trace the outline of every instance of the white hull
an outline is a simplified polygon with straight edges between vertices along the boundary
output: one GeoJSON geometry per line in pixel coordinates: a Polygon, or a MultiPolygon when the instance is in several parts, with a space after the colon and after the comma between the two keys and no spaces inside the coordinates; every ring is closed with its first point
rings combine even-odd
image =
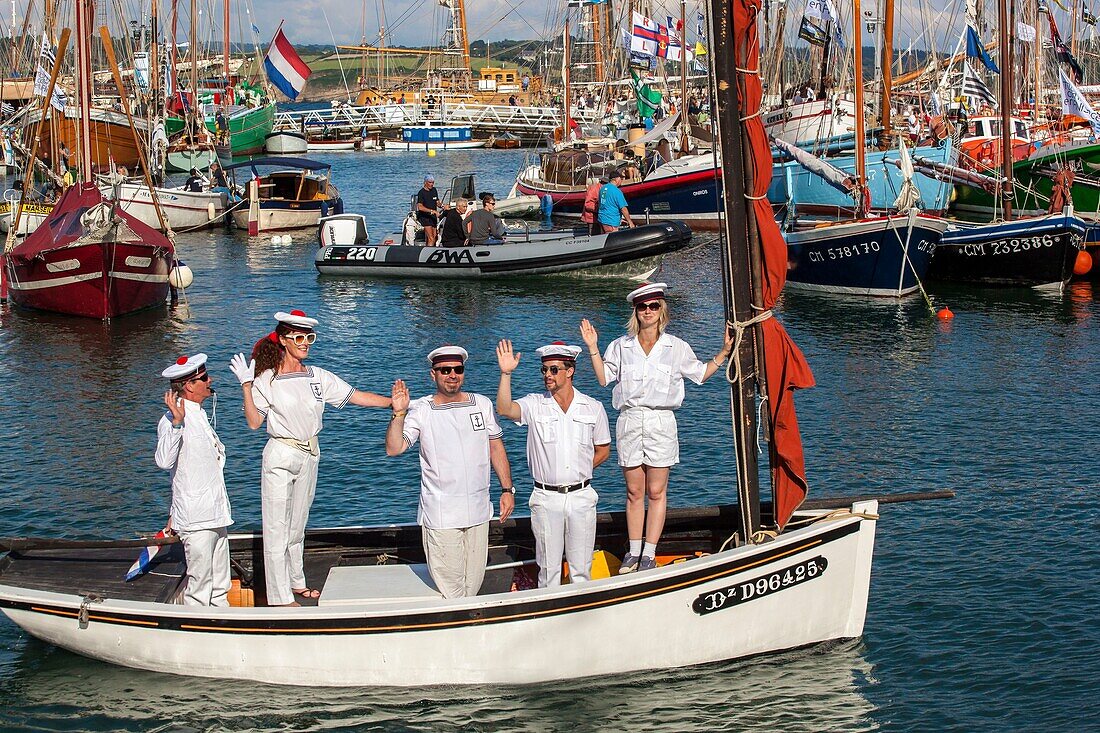
{"type": "Polygon", "coordinates": [[[541,201],[538,196],[531,195],[497,198],[494,213],[503,218],[538,218],[541,214],[541,201]]]}
{"type": "Polygon", "coordinates": [[[211,149],[197,149],[168,152],[167,157],[167,170],[188,172],[193,168],[205,171],[209,168],[210,164],[218,159],[215,151],[211,149]]]}
{"type": "MultiPolygon", "coordinates": [[[[35,206],[36,211],[30,212],[25,210],[20,214],[18,228],[15,235],[22,237],[29,234],[36,230],[50,213],[39,206],[35,206]]],[[[14,219],[13,212],[8,205],[4,205],[4,210],[0,216],[0,233],[6,234],[11,230],[14,219]]],[[[48,209],[52,211],[52,204],[48,209]]]]}
{"type": "MultiPolygon", "coordinates": [[[[742,547],[649,571],[566,586],[446,601],[432,595],[410,595],[337,603],[310,608],[201,608],[107,599],[88,604],[86,629],[78,621],[82,597],[0,585],[0,606],[13,621],[35,637],[89,657],[134,668],[197,676],[254,680],[268,683],[327,686],[477,684],[511,685],[688,666],[752,656],[860,636],[864,629],[876,520],[848,514],[791,531],[766,544],[742,547]]],[[[877,502],[854,504],[853,511],[874,514],[877,502]]]]}
{"type": "Polygon", "coordinates": [[[305,153],[308,147],[306,139],[303,134],[290,132],[274,132],[265,137],[265,150],[269,153],[275,155],[297,155],[305,153]]]}
{"type": "Polygon", "coordinates": [[[309,151],[346,151],[355,150],[357,146],[358,140],[317,140],[319,141],[309,140],[307,146],[309,151]]]}
{"type": "MultiPolygon", "coordinates": [[[[318,225],[321,218],[321,212],[316,208],[301,210],[275,209],[268,209],[260,208],[258,215],[258,225],[257,234],[268,232],[289,230],[314,227],[318,225]]],[[[233,211],[231,215],[237,228],[249,231],[249,211],[247,206],[242,206],[233,211]]]]}
{"type": "Polygon", "coordinates": [[[776,137],[793,144],[810,143],[838,136],[853,134],[855,126],[855,109],[854,100],[846,98],[835,100],[820,100],[787,105],[764,115],[765,129],[769,136],[776,137]]]}
{"type": "MultiPolygon", "coordinates": [[[[157,194],[161,208],[171,228],[177,232],[204,227],[221,221],[227,205],[227,194],[215,192],[192,192],[175,189],[157,188],[157,194]]],[[[120,187],[119,198],[122,210],[133,215],[144,223],[154,228],[163,230],[152,201],[152,195],[146,186],[137,184],[124,184],[120,187]]],[[[109,186],[101,189],[105,196],[112,196],[112,190],[109,186]]]]}
{"type": "Polygon", "coordinates": [[[417,151],[438,150],[483,148],[486,144],[486,141],[442,142],[437,143],[411,142],[387,140],[384,143],[384,149],[388,151],[394,150],[399,151],[417,151]]]}

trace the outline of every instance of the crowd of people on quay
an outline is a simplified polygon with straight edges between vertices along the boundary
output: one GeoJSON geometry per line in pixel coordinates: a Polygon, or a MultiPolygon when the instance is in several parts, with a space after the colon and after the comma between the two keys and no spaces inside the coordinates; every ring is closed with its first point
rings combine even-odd
{"type": "MultiPolygon", "coordinates": [[[[418,517],[429,574],[444,599],[478,595],[488,560],[488,527],[493,515],[489,472],[495,473],[500,486],[499,519],[505,522],[514,510],[516,493],[498,416],[527,428],[527,460],[533,482],[529,503],[541,587],[560,585],[562,557],[568,562],[570,583],[590,580],[595,538],[598,495],[592,483],[593,470],[609,458],[612,439],[604,404],[573,387],[578,358],[586,349],[600,386],[614,385],[611,404],[619,412],[615,432],[618,460],[626,485],[627,550],[619,570],[622,574],[656,568],[656,549],[664,527],[670,468],[679,462],[679,441],[675,413],[685,398],[684,379],[702,384],[720,369],[734,345],[728,332],[717,355],[701,362],[689,344],[667,332],[670,316],[665,283],[646,283],[628,294],[631,312],[626,332],[600,352],[598,332],[586,318],[579,323],[583,348],[559,340],[536,349],[545,390],[513,399],[510,379],[523,360],[510,339],[502,339],[495,350],[500,374],[496,399],[463,390],[468,352],[458,345],[443,345],[426,355],[435,392],[412,400],[404,380],[395,380],[388,396],[359,390],[332,372],[307,363],[319,321],[298,310],[275,313],[276,329],[258,340],[249,355],[234,355],[229,367],[241,386],[245,421],[253,431],[265,425],[268,438],[261,464],[262,531],[267,603],[289,607],[317,601],[321,591],[308,585],[303,562],[305,529],[316,490],[324,409],[351,405],[392,410],[385,438],[386,455],[395,456],[417,446],[421,468],[418,517]]],[[[205,353],[180,358],[161,373],[170,382],[157,432],[156,463],[171,474],[172,502],[168,527],[179,535],[186,555],[185,604],[227,606],[231,575],[227,529],[233,522],[224,476],[225,450],[201,405],[213,394],[205,353]]]]}

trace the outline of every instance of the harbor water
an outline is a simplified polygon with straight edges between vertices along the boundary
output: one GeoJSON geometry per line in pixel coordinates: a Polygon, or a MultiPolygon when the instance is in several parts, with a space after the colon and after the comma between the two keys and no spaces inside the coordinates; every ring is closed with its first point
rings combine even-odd
{"type": "MultiPolygon", "coordinates": [[[[0,730],[526,730],[806,730],[1092,730],[1100,635],[1093,617],[1100,580],[1097,498],[1100,403],[1100,289],[1084,281],[1063,293],[932,287],[933,297],[957,313],[953,322],[936,322],[919,296],[895,302],[786,292],[776,312],[813,366],[818,385],[796,396],[812,497],[955,489],[956,500],[882,506],[865,636],[843,644],[734,663],[524,686],[400,689],[289,688],[134,671],[91,661],[29,638],[5,618],[0,621],[0,730]]],[[[217,230],[180,235],[177,249],[196,276],[180,305],[104,323],[0,309],[0,535],[128,537],[163,526],[171,496],[167,476],[152,461],[165,384],[158,372],[182,354],[207,353],[217,392],[217,429],[228,449],[227,477],[237,529],[259,528],[259,467],[264,435],[247,429],[228,359],[273,329],[272,313],[297,307],[322,320],[310,359],[363,389],[387,393],[394,378],[405,378],[414,397],[431,390],[425,353],[443,343],[460,343],[470,351],[466,387],[495,395],[497,339],[510,338],[524,357],[513,382],[516,393],[540,389],[534,348],[558,339],[579,343],[579,319],[591,318],[604,345],[623,331],[630,282],[566,277],[474,282],[386,281],[319,277],[313,265],[316,231],[297,230],[288,244],[217,230]]],[[[326,412],[319,484],[310,527],[415,521],[419,474],[416,452],[388,459],[382,447],[389,411],[350,407],[326,412]]],[[[445,190],[454,174],[477,172],[479,189],[505,196],[522,161],[523,152],[479,150],[438,154],[327,153],[348,211],[365,212],[373,239],[396,230],[426,172],[445,190]]],[[[672,473],[670,503],[679,506],[732,502],[733,471],[728,386],[718,379],[691,386],[679,418],[682,462],[672,473]]],[[[718,244],[701,236],[697,248],[667,258],[658,277],[671,285],[672,330],[707,359],[719,349],[722,318],[718,244]]],[[[530,488],[523,428],[507,423],[505,438],[524,513],[530,488]]],[[[613,459],[595,472],[601,510],[622,509],[626,491],[613,459]]],[[[576,386],[611,404],[582,361],[576,386]]],[[[636,630],[662,644],[660,627],[636,630]]]]}

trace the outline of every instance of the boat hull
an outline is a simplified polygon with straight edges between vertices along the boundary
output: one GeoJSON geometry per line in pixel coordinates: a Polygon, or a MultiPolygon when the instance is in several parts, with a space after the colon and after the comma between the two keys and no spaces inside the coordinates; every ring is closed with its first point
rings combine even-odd
{"type": "Polygon", "coordinates": [[[854,100],[847,98],[840,98],[835,100],[825,99],[786,105],[779,109],[766,113],[763,117],[764,129],[770,137],[776,137],[794,144],[808,143],[853,134],[855,130],[855,109],[854,100]]]}
{"type": "Polygon", "coordinates": [[[785,237],[788,245],[788,288],[879,297],[900,297],[916,291],[928,271],[938,243],[948,223],[938,218],[912,213],[832,225],[809,230],[787,233],[785,237]]]}
{"type": "Polygon", "coordinates": [[[1040,218],[973,226],[960,225],[945,232],[939,244],[929,274],[931,279],[985,285],[1061,289],[1071,278],[1078,251],[1082,250],[1086,224],[1075,217],[1059,214],[1040,218]]]}
{"type": "MultiPolygon", "coordinates": [[[[221,221],[227,205],[227,194],[223,192],[194,192],[177,189],[157,189],[158,201],[170,227],[177,232],[210,226],[221,221]]],[[[120,187],[119,198],[121,209],[155,229],[163,229],[152,200],[152,196],[147,186],[135,184],[125,184],[120,187]]],[[[111,195],[111,187],[102,190],[105,195],[111,195]]]]}
{"type": "Polygon", "coordinates": [[[265,149],[268,153],[276,155],[297,155],[305,153],[309,147],[305,136],[300,133],[287,131],[269,133],[265,138],[265,149]]]}
{"type": "Polygon", "coordinates": [[[401,245],[399,235],[384,238],[381,245],[359,244],[322,246],[316,255],[315,264],[322,274],[350,276],[436,278],[483,278],[542,275],[581,271],[594,276],[639,278],[651,275],[658,263],[655,259],[688,246],[691,239],[691,229],[681,222],[668,222],[621,230],[607,235],[589,236],[581,230],[561,230],[549,233],[510,234],[508,242],[481,246],[448,248],[401,245]]]}
{"type": "Polygon", "coordinates": [[[382,142],[385,151],[421,152],[429,150],[447,150],[480,148],[485,147],[486,141],[480,140],[441,142],[417,142],[394,140],[386,140],[382,142]]]}
{"type": "Polygon", "coordinates": [[[98,319],[108,319],[164,304],[169,291],[168,278],[172,263],[168,254],[157,254],[156,248],[141,244],[107,242],[82,245],[55,250],[33,260],[21,261],[8,257],[8,298],[17,305],[26,308],[98,319]]]}
{"type": "Polygon", "coordinates": [[[211,146],[204,148],[186,148],[168,151],[166,158],[166,170],[176,172],[188,172],[193,168],[202,171],[207,170],[211,163],[219,159],[216,152],[211,146]]]}
{"type": "MultiPolygon", "coordinates": [[[[255,230],[256,234],[314,227],[318,225],[321,218],[332,213],[338,213],[342,206],[341,198],[305,201],[278,201],[264,200],[259,205],[255,230]]],[[[232,215],[235,226],[240,229],[253,231],[248,204],[235,208],[232,215]]]]}
{"type": "MultiPolygon", "coordinates": [[[[53,209],[53,204],[34,203],[23,206],[19,218],[17,236],[25,236],[36,230],[41,223],[49,216],[53,209]]],[[[0,233],[9,233],[14,222],[14,212],[10,202],[0,203],[0,233]]]]}
{"type": "MultiPolygon", "coordinates": [[[[796,215],[813,215],[843,218],[854,214],[854,202],[851,196],[835,188],[823,178],[803,168],[796,160],[774,163],[772,180],[768,190],[768,200],[774,207],[785,207],[796,215]]],[[[894,163],[900,158],[897,150],[871,152],[866,153],[867,185],[871,195],[870,210],[881,214],[893,209],[903,182],[902,172],[894,163]]],[[[953,185],[916,172],[912,178],[921,196],[920,209],[930,213],[940,213],[948,209],[953,185]]],[[[954,152],[949,140],[938,146],[917,148],[910,152],[913,157],[940,163],[954,163],[954,152]]],[[[855,177],[855,155],[847,154],[826,158],[829,164],[855,177]]]]}
{"type": "Polygon", "coordinates": [[[766,544],[739,547],[649,571],[559,587],[456,599],[393,598],[355,604],[296,608],[206,608],[111,599],[85,603],[80,595],[32,590],[0,583],[0,609],[29,634],[78,654],[133,668],[196,676],[253,680],[267,683],[310,686],[522,684],[688,666],[753,656],[861,636],[864,627],[875,533],[875,501],[852,505],[856,513],[791,531],[766,544]],[[661,628],[659,636],[638,630],[661,628]]]}
{"type": "MultiPolygon", "coordinates": [[[[90,149],[92,164],[103,170],[113,170],[112,166],[124,165],[133,170],[140,164],[140,156],[137,140],[147,137],[149,132],[148,123],[135,117],[133,129],[125,114],[93,107],[90,112],[91,120],[91,137],[90,149]]],[[[71,152],[79,150],[78,122],[75,108],[66,107],[64,115],[57,115],[55,124],[43,125],[41,129],[41,142],[38,149],[40,157],[48,158],[58,142],[63,142],[71,152]],[[56,141],[53,135],[56,129],[56,141]]],[[[28,124],[36,124],[38,115],[32,115],[28,120],[28,124]]]]}
{"type": "MultiPolygon", "coordinates": [[[[620,186],[634,220],[642,220],[646,217],[660,221],[679,220],[690,222],[694,229],[705,230],[716,228],[718,224],[718,213],[722,195],[721,183],[712,156],[692,156],[699,159],[690,161],[683,159],[668,164],[667,174],[658,174],[640,182],[624,184],[620,186]]],[[[585,187],[569,187],[547,183],[540,179],[521,175],[515,187],[517,194],[541,197],[549,195],[553,203],[553,214],[576,218],[582,215],[586,191],[585,187]]]]}

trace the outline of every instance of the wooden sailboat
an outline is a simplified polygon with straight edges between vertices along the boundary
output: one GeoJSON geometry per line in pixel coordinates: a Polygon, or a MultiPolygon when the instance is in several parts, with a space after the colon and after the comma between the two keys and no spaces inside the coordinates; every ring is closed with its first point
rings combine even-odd
{"type": "MultiPolygon", "coordinates": [[[[327,577],[317,608],[205,607],[179,606],[182,570],[179,553],[159,553],[156,573],[129,584],[123,581],[134,555],[124,544],[18,540],[1,543],[9,552],[0,562],[0,610],[32,635],[71,650],[117,664],[174,673],[310,685],[515,684],[677,667],[757,655],[862,635],[866,615],[878,503],[873,497],[804,503],[807,485],[791,390],[813,384],[806,361],[771,313],[787,270],[784,246],[764,197],[772,163],[760,120],[740,109],[755,109],[760,102],[756,0],[738,0],[730,6],[715,0],[710,11],[718,40],[713,90],[719,112],[724,181],[730,196],[724,227],[723,273],[727,318],[745,333],[730,363],[737,457],[721,473],[737,486],[738,504],[669,511],[662,548],[667,554],[657,569],[620,576],[605,570],[590,582],[521,591],[513,584],[532,560],[530,522],[524,517],[490,525],[490,566],[480,596],[443,601],[425,573],[419,527],[409,525],[308,531],[304,563],[311,578],[327,577]],[[764,435],[769,438],[773,502],[761,502],[756,454],[757,393],[768,395],[764,435]]],[[[238,579],[246,586],[263,577],[261,535],[244,533],[230,539],[238,579]]],[[[626,519],[620,512],[598,516],[595,547],[603,559],[623,546],[626,519]]]]}
{"type": "MultiPolygon", "coordinates": [[[[956,223],[946,232],[937,247],[930,275],[936,279],[996,286],[1027,286],[1046,289],[1061,289],[1072,277],[1087,234],[1088,225],[1073,214],[1072,186],[1074,175],[1068,168],[1059,171],[1051,189],[1051,204],[1049,214],[1014,219],[1013,198],[1003,199],[1003,220],[982,224],[956,223]]],[[[1008,29],[1011,22],[1005,0],[998,0],[1000,66],[1001,70],[999,136],[997,148],[1000,160],[995,172],[1001,175],[1000,191],[1011,191],[1017,188],[1014,176],[1016,153],[1013,112],[1013,62],[1008,29]]]]}
{"type": "MultiPolygon", "coordinates": [[[[938,243],[947,224],[944,220],[918,213],[912,201],[906,203],[907,211],[870,218],[871,195],[867,186],[864,115],[857,113],[855,123],[855,156],[854,177],[850,186],[855,199],[854,220],[786,233],[789,261],[789,281],[792,288],[859,295],[899,297],[916,291],[927,272],[938,243]]],[[[862,51],[860,1],[853,0],[854,32],[853,49],[855,73],[854,89],[857,110],[863,110],[862,51]]],[[[913,179],[910,170],[907,180],[913,179]]]]}
{"type": "MultiPolygon", "coordinates": [[[[80,182],[69,187],[41,225],[21,243],[6,251],[5,266],[9,299],[19,306],[77,316],[108,319],[164,303],[168,292],[168,277],[175,257],[172,241],[107,200],[94,183],[91,129],[92,82],[89,43],[93,6],[91,0],[76,1],[76,108],[79,112],[80,132],[79,142],[80,182]]],[[[121,79],[115,67],[115,77],[121,91],[121,79]]],[[[114,50],[105,44],[112,63],[114,50]]],[[[51,90],[58,72],[55,64],[51,90]]],[[[101,34],[109,44],[105,28],[101,34]]],[[[129,118],[126,99],[122,103],[129,118]]]]}

